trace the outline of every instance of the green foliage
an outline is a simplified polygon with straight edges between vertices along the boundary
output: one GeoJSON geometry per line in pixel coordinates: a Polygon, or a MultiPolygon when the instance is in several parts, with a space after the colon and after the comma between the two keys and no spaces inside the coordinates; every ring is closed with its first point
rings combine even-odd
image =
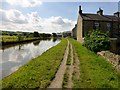
{"type": "Polygon", "coordinates": [[[39,33],[35,31],[34,33],[30,32],[20,32],[6,31],[2,31],[1,30],[0,35],[5,36],[16,36],[20,39],[22,39],[18,37],[22,37],[23,39],[26,38],[44,38],[45,37],[46,38],[51,37],[51,34],[45,33],[39,33]]]}
{"type": "Polygon", "coordinates": [[[78,88],[119,88],[120,83],[117,81],[120,81],[120,73],[117,72],[108,61],[92,52],[85,47],[83,46],[78,42],[72,39],[69,39],[70,41],[73,45],[76,50],[76,51],[78,55],[78,57],[80,61],[80,66],[79,64],[80,72],[80,80],[75,80],[74,78],[74,87],[76,88],[80,87],[78,88]]]}
{"type": "Polygon", "coordinates": [[[110,46],[110,41],[108,33],[103,33],[97,30],[93,30],[93,31],[85,35],[84,44],[86,47],[92,51],[97,52],[103,50],[108,50],[110,46]]]}
{"type": "Polygon", "coordinates": [[[57,37],[57,34],[56,33],[52,33],[53,37],[57,37]]]}
{"type": "Polygon", "coordinates": [[[41,33],[40,32],[40,36],[44,38],[48,38],[51,37],[51,34],[41,33]]]}
{"type": "Polygon", "coordinates": [[[36,37],[40,37],[39,33],[38,32],[34,32],[33,36],[36,37]]]}
{"type": "Polygon", "coordinates": [[[19,35],[17,36],[13,36],[3,35],[1,36],[0,37],[0,42],[5,43],[3,44],[8,43],[10,43],[22,41],[33,40],[38,38],[36,38],[31,37],[25,38],[27,37],[19,35]]]}
{"type": "Polygon", "coordinates": [[[16,36],[12,36],[2,35],[4,36],[0,36],[0,42],[5,42],[3,43],[10,42],[14,42],[18,41],[18,37],[16,36]]]}
{"type": "Polygon", "coordinates": [[[2,80],[2,86],[3,88],[7,88],[9,90],[13,88],[13,89],[18,88],[36,88],[34,89],[42,88],[46,88],[48,86],[55,76],[56,72],[58,69],[61,62],[63,58],[64,54],[67,44],[67,40],[63,39],[60,43],[47,51],[41,55],[36,58],[33,59],[23,66],[21,67],[15,72],[2,80]]]}

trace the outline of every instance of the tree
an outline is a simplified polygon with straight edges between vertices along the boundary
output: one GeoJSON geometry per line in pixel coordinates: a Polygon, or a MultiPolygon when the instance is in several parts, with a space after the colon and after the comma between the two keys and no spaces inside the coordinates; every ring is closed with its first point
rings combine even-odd
{"type": "Polygon", "coordinates": [[[92,30],[94,31],[88,33],[88,34],[85,35],[84,44],[86,47],[92,51],[97,52],[103,50],[108,50],[110,46],[110,39],[108,33],[107,31],[107,33],[103,33],[99,30],[100,31],[96,30],[92,30]]]}
{"type": "Polygon", "coordinates": [[[57,37],[57,34],[56,33],[52,33],[53,37],[57,37]]]}
{"type": "Polygon", "coordinates": [[[40,37],[39,33],[38,32],[34,32],[33,36],[36,37],[40,37]]]}

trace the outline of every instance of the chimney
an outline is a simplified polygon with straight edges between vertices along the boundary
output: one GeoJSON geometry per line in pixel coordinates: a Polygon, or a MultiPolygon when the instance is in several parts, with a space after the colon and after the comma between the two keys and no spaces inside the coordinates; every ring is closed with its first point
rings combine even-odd
{"type": "Polygon", "coordinates": [[[120,17],[120,12],[117,12],[113,14],[115,15],[113,16],[120,17]]]}
{"type": "Polygon", "coordinates": [[[82,14],[81,6],[79,6],[79,14],[82,14]]]}
{"type": "Polygon", "coordinates": [[[97,10],[97,14],[99,15],[103,15],[103,11],[100,7],[98,12],[97,10]]]}

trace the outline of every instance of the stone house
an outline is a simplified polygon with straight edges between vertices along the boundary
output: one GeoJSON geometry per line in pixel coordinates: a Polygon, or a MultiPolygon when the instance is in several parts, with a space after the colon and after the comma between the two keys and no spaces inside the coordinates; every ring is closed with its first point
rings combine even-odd
{"type": "Polygon", "coordinates": [[[72,38],[77,39],[76,35],[77,31],[76,33],[77,25],[76,23],[75,26],[72,30],[72,38]]]}
{"type": "Polygon", "coordinates": [[[79,6],[79,13],[77,23],[77,25],[76,29],[72,31],[72,32],[76,34],[76,36],[75,36],[77,40],[78,41],[82,43],[83,43],[84,39],[85,33],[88,33],[89,31],[94,29],[95,30],[97,29],[102,31],[105,32],[109,31],[110,33],[110,37],[117,38],[119,38],[120,36],[120,12],[113,13],[115,14],[113,15],[103,15],[103,10],[99,8],[99,12],[98,10],[96,14],[83,13],[81,9],[81,6],[79,6]]]}
{"type": "Polygon", "coordinates": [[[72,36],[72,32],[70,31],[66,31],[62,33],[62,37],[65,37],[63,38],[67,37],[71,37],[72,36]]]}

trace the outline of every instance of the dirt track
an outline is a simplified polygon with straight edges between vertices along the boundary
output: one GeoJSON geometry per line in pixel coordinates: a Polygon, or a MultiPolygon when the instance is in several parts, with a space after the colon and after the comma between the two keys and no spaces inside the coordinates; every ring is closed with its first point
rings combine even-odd
{"type": "Polygon", "coordinates": [[[55,76],[55,77],[48,88],[62,88],[62,84],[64,75],[66,68],[66,62],[68,57],[69,49],[69,40],[68,43],[67,47],[65,51],[64,57],[58,70],[55,76]]]}
{"type": "Polygon", "coordinates": [[[66,74],[66,68],[68,68],[68,73],[67,71],[68,77],[67,83],[65,87],[68,88],[73,88],[73,84],[72,77],[73,73],[75,73],[75,77],[79,80],[80,76],[79,65],[79,60],[76,52],[72,45],[69,41],[70,40],[67,40],[68,42],[65,52],[63,59],[56,74],[54,79],[53,79],[51,83],[48,87],[49,88],[62,88],[64,77],[65,72],[66,74]],[[66,65],[69,53],[70,53],[70,59],[71,61],[70,60],[70,65],[66,65]],[[75,62],[74,64],[72,63],[75,62]],[[69,46],[70,44],[70,48],[69,46]],[[70,52],[69,51],[70,49],[70,52]]]}

